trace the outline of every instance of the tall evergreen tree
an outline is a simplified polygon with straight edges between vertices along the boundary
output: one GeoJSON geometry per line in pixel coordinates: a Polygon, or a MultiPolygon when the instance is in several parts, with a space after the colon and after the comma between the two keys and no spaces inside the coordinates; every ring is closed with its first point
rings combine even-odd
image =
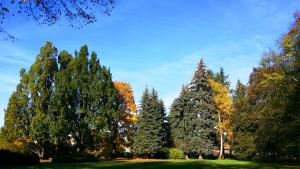
{"type": "Polygon", "coordinates": [[[103,90],[101,90],[101,84],[103,79],[101,79],[101,67],[100,62],[94,52],[92,52],[91,57],[88,64],[89,70],[88,80],[89,86],[89,110],[87,116],[89,123],[90,126],[89,129],[91,132],[92,138],[94,141],[94,147],[95,147],[99,146],[101,138],[102,138],[103,130],[105,126],[105,121],[103,113],[100,108],[101,100],[104,94],[103,95],[103,90]]]}
{"type": "Polygon", "coordinates": [[[50,103],[50,100],[53,95],[54,87],[54,76],[57,69],[57,64],[56,60],[57,52],[57,48],[53,47],[51,42],[46,42],[45,46],[41,48],[40,53],[36,58],[35,63],[31,67],[29,71],[29,75],[30,81],[29,81],[32,106],[33,112],[34,110],[34,115],[31,122],[30,129],[30,135],[34,141],[35,146],[36,148],[35,152],[39,155],[40,159],[44,157],[44,153],[50,142],[49,137],[49,117],[50,111],[49,107],[50,103]]]}
{"type": "Polygon", "coordinates": [[[205,65],[203,59],[201,59],[199,64],[191,81],[189,85],[189,92],[191,103],[191,110],[187,113],[187,117],[189,122],[188,124],[190,127],[189,133],[187,133],[187,136],[190,140],[190,151],[199,154],[199,158],[202,158],[202,154],[209,151],[213,149],[213,140],[215,120],[214,115],[215,117],[215,109],[213,101],[213,95],[212,90],[209,84],[205,65]]]}
{"type": "Polygon", "coordinates": [[[140,118],[137,123],[137,129],[136,134],[134,138],[133,150],[136,155],[140,156],[154,157],[165,151],[163,150],[166,145],[166,131],[164,128],[164,124],[165,112],[163,102],[158,97],[157,92],[153,89],[150,94],[147,87],[143,94],[141,102],[140,113],[140,118]]]}
{"type": "Polygon", "coordinates": [[[171,136],[175,147],[179,148],[180,149],[184,152],[185,152],[187,159],[188,157],[188,153],[190,153],[189,145],[190,143],[188,139],[188,137],[186,137],[186,133],[188,133],[190,129],[188,124],[189,122],[187,118],[188,111],[190,110],[190,105],[191,107],[190,101],[188,87],[185,85],[182,86],[181,92],[178,98],[175,99],[171,106],[170,114],[170,118],[171,136]]]}
{"type": "Polygon", "coordinates": [[[75,63],[73,75],[74,77],[76,89],[76,113],[77,117],[76,126],[76,139],[77,145],[80,150],[82,150],[88,147],[88,145],[91,140],[91,134],[88,125],[89,119],[88,121],[88,116],[89,110],[88,112],[89,102],[89,93],[90,95],[89,88],[89,84],[86,82],[89,82],[89,78],[88,63],[89,62],[88,57],[89,54],[87,45],[83,45],[80,49],[78,55],[76,55],[75,59],[75,63]]]}
{"type": "Polygon", "coordinates": [[[69,139],[69,134],[75,135],[75,130],[76,113],[75,115],[76,109],[75,110],[76,103],[75,101],[76,97],[76,93],[74,84],[72,76],[72,63],[74,60],[72,56],[66,51],[61,51],[58,57],[59,70],[57,72],[55,76],[55,89],[53,97],[51,99],[51,111],[50,118],[49,135],[50,133],[52,143],[56,146],[56,151],[60,147],[66,145],[69,139]]]}
{"type": "Polygon", "coordinates": [[[255,155],[255,151],[254,138],[253,134],[249,131],[254,128],[249,124],[249,120],[247,120],[248,115],[247,104],[247,86],[243,84],[238,80],[235,88],[233,94],[233,104],[234,112],[232,117],[231,118],[231,124],[233,131],[232,149],[234,153],[235,156],[239,159],[248,159],[254,156],[255,155]]]}
{"type": "Polygon", "coordinates": [[[100,137],[102,137],[106,143],[105,148],[109,151],[108,156],[110,157],[116,153],[117,146],[118,122],[120,117],[121,109],[121,101],[118,95],[117,89],[114,86],[110,69],[108,69],[104,66],[102,66],[101,69],[100,79],[98,83],[100,91],[99,89],[98,93],[101,96],[99,102],[100,103],[98,109],[100,110],[100,114],[97,119],[102,118],[99,123],[95,123],[99,126],[103,125],[102,126],[101,133],[97,131],[96,131],[100,137]]]}
{"type": "Polygon", "coordinates": [[[11,141],[18,140],[23,140],[23,141],[28,138],[29,134],[29,130],[31,118],[32,116],[32,112],[29,105],[28,83],[28,75],[25,71],[25,69],[21,69],[20,74],[21,79],[19,84],[17,85],[17,89],[13,93],[10,98],[9,101],[7,108],[5,111],[5,115],[3,133],[6,139],[11,141]]]}
{"type": "Polygon", "coordinates": [[[215,110],[213,99],[213,95],[212,90],[209,84],[208,79],[207,73],[203,59],[202,58],[196,70],[192,80],[189,84],[187,88],[184,87],[178,99],[175,100],[172,106],[171,113],[171,119],[172,133],[174,140],[175,144],[184,151],[187,158],[189,154],[198,154],[201,159],[203,154],[212,150],[214,141],[213,136],[214,136],[215,110]],[[182,134],[179,133],[184,133],[184,137],[182,134]]]}

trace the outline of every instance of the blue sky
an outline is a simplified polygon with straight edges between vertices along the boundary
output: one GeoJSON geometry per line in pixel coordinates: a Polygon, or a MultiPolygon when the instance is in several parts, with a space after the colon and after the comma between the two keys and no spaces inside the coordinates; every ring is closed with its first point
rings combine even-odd
{"type": "Polygon", "coordinates": [[[23,67],[28,70],[45,41],[51,41],[60,50],[65,49],[72,52],[84,44],[88,45],[90,51],[96,51],[100,59],[101,63],[111,68],[114,80],[129,82],[132,86],[137,104],[139,102],[142,92],[146,86],[156,88],[168,108],[174,99],[179,93],[182,85],[189,82],[200,58],[204,58],[207,66],[217,72],[222,65],[229,76],[233,88],[238,78],[246,84],[253,67],[258,65],[262,53],[270,48],[275,48],[278,38],[287,31],[293,19],[293,15],[300,3],[296,0],[239,0],[235,1],[225,0],[190,0],[186,1],[180,0],[165,1],[157,0],[118,0],[116,7],[113,11],[111,16],[102,16],[96,24],[90,25],[78,30],[66,27],[62,21],[50,28],[22,18],[10,18],[3,27],[20,39],[14,43],[0,39],[0,126],[3,126],[4,113],[10,94],[14,91],[19,79],[19,70],[23,67]]]}

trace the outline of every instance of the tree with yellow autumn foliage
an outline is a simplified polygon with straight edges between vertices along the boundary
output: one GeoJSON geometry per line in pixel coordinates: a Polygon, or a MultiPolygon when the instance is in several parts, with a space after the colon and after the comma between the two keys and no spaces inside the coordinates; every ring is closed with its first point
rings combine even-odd
{"type": "Polygon", "coordinates": [[[229,90],[227,86],[214,80],[210,79],[209,82],[210,85],[213,90],[213,98],[216,108],[217,123],[216,128],[218,132],[218,134],[220,138],[220,148],[219,159],[224,159],[224,145],[226,145],[229,149],[229,144],[224,144],[225,140],[230,140],[232,137],[232,130],[230,125],[230,121],[233,110],[232,105],[232,98],[230,94],[229,90]]]}
{"type": "Polygon", "coordinates": [[[137,119],[136,110],[136,106],[132,89],[131,85],[128,83],[116,81],[115,80],[114,85],[118,92],[119,97],[122,101],[121,106],[122,104],[122,111],[120,115],[119,124],[119,134],[117,140],[118,144],[118,148],[123,150],[127,148],[132,144],[133,140],[132,138],[134,133],[134,124],[136,123],[137,119]]]}

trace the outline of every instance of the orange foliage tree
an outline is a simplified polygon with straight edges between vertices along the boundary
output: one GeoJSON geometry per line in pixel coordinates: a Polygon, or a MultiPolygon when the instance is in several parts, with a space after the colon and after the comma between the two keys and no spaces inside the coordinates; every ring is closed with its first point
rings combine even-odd
{"type": "Polygon", "coordinates": [[[132,89],[131,85],[128,83],[115,81],[114,84],[118,92],[119,97],[122,101],[122,112],[120,116],[119,123],[119,133],[117,141],[118,141],[118,148],[122,150],[128,151],[127,148],[133,143],[133,139],[132,139],[134,132],[134,124],[136,123],[137,119],[136,111],[137,111],[132,89]]]}

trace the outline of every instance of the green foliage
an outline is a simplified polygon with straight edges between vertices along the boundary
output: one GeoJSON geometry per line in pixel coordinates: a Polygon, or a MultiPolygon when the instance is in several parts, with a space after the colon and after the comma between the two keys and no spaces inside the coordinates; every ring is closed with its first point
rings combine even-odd
{"type": "Polygon", "coordinates": [[[21,79],[19,84],[17,86],[16,91],[13,92],[9,100],[9,102],[6,110],[5,111],[5,116],[4,121],[5,125],[3,129],[2,133],[7,140],[26,139],[29,133],[29,127],[30,123],[29,123],[32,117],[32,113],[29,106],[28,107],[29,102],[28,91],[28,75],[25,71],[25,69],[21,69],[20,74],[21,79]]]}
{"type": "Polygon", "coordinates": [[[214,115],[215,111],[213,100],[212,90],[209,84],[206,70],[203,59],[201,60],[196,71],[192,80],[188,86],[184,86],[180,95],[173,103],[171,108],[170,115],[170,119],[172,136],[175,146],[184,152],[185,154],[194,153],[201,155],[212,150],[214,138],[213,137],[214,133],[214,129],[213,129],[215,121],[214,115]]]}
{"type": "Polygon", "coordinates": [[[229,79],[228,81],[229,75],[225,75],[225,74],[224,70],[221,66],[220,71],[215,74],[214,75],[212,78],[214,80],[217,82],[218,82],[228,87],[229,89],[230,83],[229,79]]]}
{"type": "Polygon", "coordinates": [[[135,155],[145,157],[156,157],[163,153],[166,145],[167,144],[166,139],[167,134],[165,128],[164,122],[165,112],[164,108],[163,101],[158,98],[157,92],[153,89],[150,94],[147,87],[142,97],[141,103],[141,107],[139,111],[139,119],[137,123],[137,130],[134,139],[133,150],[135,155]]]}
{"type": "Polygon", "coordinates": [[[185,157],[184,153],[180,150],[176,148],[169,148],[168,151],[168,159],[184,159],[185,157]]]}
{"type": "Polygon", "coordinates": [[[13,141],[19,140],[28,142],[29,148],[41,158],[52,153],[54,155],[66,152],[84,151],[86,149],[101,149],[105,148],[109,149],[112,155],[116,150],[116,140],[118,133],[118,128],[119,116],[121,109],[121,101],[118,96],[117,90],[114,86],[111,73],[105,66],[101,66],[96,54],[92,52],[90,59],[87,45],[82,46],[79,53],[76,52],[74,57],[66,51],[58,52],[51,42],[46,42],[45,46],[41,48],[40,52],[37,56],[35,61],[27,73],[23,68],[21,71],[21,80],[17,87],[16,91],[11,95],[5,115],[5,123],[1,134],[6,140],[13,141]],[[105,147],[100,147],[105,144],[105,147]]]}
{"type": "Polygon", "coordinates": [[[232,155],[236,156],[234,157],[240,160],[246,160],[253,159],[256,155],[256,147],[254,143],[254,139],[252,134],[246,134],[242,132],[236,132],[232,143],[232,147],[234,154],[232,155]]]}

